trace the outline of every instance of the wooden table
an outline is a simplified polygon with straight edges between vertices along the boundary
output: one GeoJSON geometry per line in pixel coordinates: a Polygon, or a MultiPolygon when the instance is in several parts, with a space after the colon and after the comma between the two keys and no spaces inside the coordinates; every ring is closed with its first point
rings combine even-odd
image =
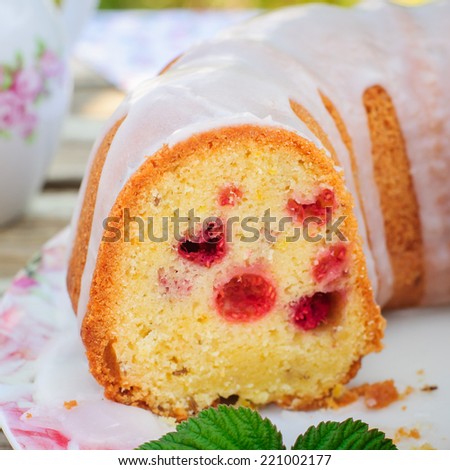
{"type": "MultiPolygon", "coordinates": [[[[75,78],[74,96],[70,114],[66,117],[61,145],[49,172],[46,183],[42,191],[35,197],[23,219],[5,228],[0,228],[0,296],[5,291],[11,279],[39,249],[43,243],[54,235],[69,223],[91,146],[102,128],[104,121],[114,110],[123,98],[123,94],[113,87],[100,77],[79,63],[74,62],[73,67],[75,78]]],[[[10,449],[10,446],[0,429],[0,449],[10,449]]]]}

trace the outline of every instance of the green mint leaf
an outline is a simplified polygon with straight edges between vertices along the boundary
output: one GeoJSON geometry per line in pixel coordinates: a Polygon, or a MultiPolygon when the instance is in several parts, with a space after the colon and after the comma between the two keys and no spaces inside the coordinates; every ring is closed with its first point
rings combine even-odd
{"type": "Polygon", "coordinates": [[[369,430],[368,425],[360,421],[349,418],[345,421],[341,423],[335,422],[323,422],[316,426],[312,426],[302,435],[298,437],[292,449],[295,450],[397,450],[391,439],[386,438],[384,433],[376,429],[369,430]]]}
{"type": "Polygon", "coordinates": [[[211,408],[203,411],[196,417],[188,420],[178,425],[176,432],[168,433],[156,441],[151,441],[141,445],[138,450],[276,450],[285,450],[281,434],[273,424],[267,419],[263,419],[257,412],[245,407],[235,408],[229,406],[221,405],[217,409],[211,408]]]}

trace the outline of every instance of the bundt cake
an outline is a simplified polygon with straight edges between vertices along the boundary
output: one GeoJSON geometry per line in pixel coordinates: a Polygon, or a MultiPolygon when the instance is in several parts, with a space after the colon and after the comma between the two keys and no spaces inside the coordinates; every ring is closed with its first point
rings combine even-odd
{"type": "Polygon", "coordinates": [[[396,307],[447,302],[450,298],[450,117],[449,58],[450,3],[438,2],[412,9],[372,1],[350,9],[321,5],[294,7],[267,14],[232,29],[178,57],[161,75],[141,85],[118,109],[93,150],[73,224],[73,241],[68,272],[68,290],[79,321],[91,371],[110,399],[147,408],[158,414],[182,419],[219,402],[258,405],[273,403],[296,410],[319,406],[332,390],[355,376],[364,355],[380,349],[384,325],[379,306],[396,307]]]}

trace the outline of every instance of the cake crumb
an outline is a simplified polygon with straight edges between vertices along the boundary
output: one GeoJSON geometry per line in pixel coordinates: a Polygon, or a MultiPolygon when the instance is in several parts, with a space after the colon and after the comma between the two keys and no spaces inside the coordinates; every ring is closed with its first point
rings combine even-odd
{"type": "Polygon", "coordinates": [[[415,428],[408,429],[404,427],[399,427],[401,428],[398,428],[393,439],[393,441],[397,443],[403,439],[420,439],[421,436],[419,430],[415,428]]]}
{"type": "Polygon", "coordinates": [[[402,411],[406,411],[407,410],[407,406],[405,405],[404,405],[401,407],[402,411]]]}
{"type": "Polygon", "coordinates": [[[438,450],[429,443],[425,443],[418,447],[414,447],[410,449],[412,450],[438,450]]]}
{"type": "Polygon", "coordinates": [[[438,386],[436,385],[426,385],[421,388],[421,391],[426,392],[430,392],[434,391],[438,389],[438,386]]]}
{"type": "Polygon", "coordinates": [[[399,399],[402,400],[404,399],[414,392],[414,388],[410,386],[407,386],[405,390],[399,395],[399,399]]]}
{"type": "Polygon", "coordinates": [[[332,408],[335,409],[346,406],[356,401],[360,396],[352,389],[347,389],[343,384],[338,384],[333,389],[331,397],[327,398],[325,406],[328,408],[332,408]]]}
{"type": "Polygon", "coordinates": [[[372,384],[364,384],[354,390],[363,397],[366,407],[370,409],[379,409],[387,407],[394,402],[399,400],[400,396],[393,380],[392,379],[372,384]]]}
{"type": "Polygon", "coordinates": [[[424,369],[420,369],[416,371],[417,375],[424,375],[424,371],[425,373],[424,369]]]}
{"type": "Polygon", "coordinates": [[[32,418],[32,414],[29,412],[28,411],[25,415],[25,418],[29,419],[32,418]]]}
{"type": "Polygon", "coordinates": [[[78,402],[75,400],[71,400],[69,401],[65,401],[64,403],[64,407],[68,410],[69,410],[77,406],[78,406],[78,402]]]}
{"type": "MultiPolygon", "coordinates": [[[[405,398],[415,390],[409,385],[402,394],[399,393],[392,379],[371,384],[366,383],[359,386],[348,389],[344,385],[339,385],[334,388],[331,396],[325,402],[325,407],[336,409],[350,404],[358,400],[359,397],[364,398],[364,402],[367,408],[372,409],[379,409],[384,408],[395,402],[405,398]]],[[[401,408],[406,411],[406,405],[401,408]]]]}

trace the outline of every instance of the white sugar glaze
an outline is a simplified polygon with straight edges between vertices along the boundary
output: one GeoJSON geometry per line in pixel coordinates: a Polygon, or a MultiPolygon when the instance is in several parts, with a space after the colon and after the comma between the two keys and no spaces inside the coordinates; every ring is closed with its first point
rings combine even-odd
{"type": "MultiPolygon", "coordinates": [[[[67,323],[52,339],[49,345],[33,366],[35,378],[32,387],[34,405],[29,410],[26,419],[29,424],[39,427],[56,429],[69,438],[74,448],[123,449],[131,449],[149,440],[156,439],[173,429],[174,424],[143,409],[124,405],[105,399],[103,395],[103,388],[99,386],[89,372],[89,368],[74,317],[63,313],[60,319],[67,323]],[[73,408],[65,407],[72,401],[77,402],[73,408]]],[[[65,312],[71,312],[68,302],[65,312]]]]}
{"type": "MultiPolygon", "coordinates": [[[[420,210],[426,269],[425,302],[441,303],[450,297],[450,186],[444,178],[450,173],[450,126],[449,91],[445,84],[450,72],[449,60],[450,2],[444,1],[415,9],[399,7],[372,0],[350,10],[320,4],[283,9],[242,24],[187,52],[163,75],[144,83],[126,99],[107,124],[105,132],[119,119],[126,116],[113,141],[101,175],[78,308],[78,319],[82,321],[88,303],[90,287],[103,230],[102,225],[123,186],[139,167],[165,144],[171,146],[203,131],[244,124],[276,127],[290,130],[311,141],[319,148],[324,147],[290,108],[289,99],[297,101],[311,113],[329,136],[345,175],[347,186],[354,195],[356,186],[351,170],[348,152],[319,95],[319,90],[330,98],[342,116],[352,140],[359,170],[357,175],[367,222],[365,227],[358,196],[355,210],[363,240],[368,270],[378,302],[384,306],[392,294],[393,280],[377,187],[374,181],[369,133],[362,95],[369,86],[381,85],[392,98],[404,133],[420,210]]],[[[84,196],[84,182],[74,220],[75,226],[84,196]]],[[[92,153],[91,162],[102,139],[101,135],[92,153]]]]}

